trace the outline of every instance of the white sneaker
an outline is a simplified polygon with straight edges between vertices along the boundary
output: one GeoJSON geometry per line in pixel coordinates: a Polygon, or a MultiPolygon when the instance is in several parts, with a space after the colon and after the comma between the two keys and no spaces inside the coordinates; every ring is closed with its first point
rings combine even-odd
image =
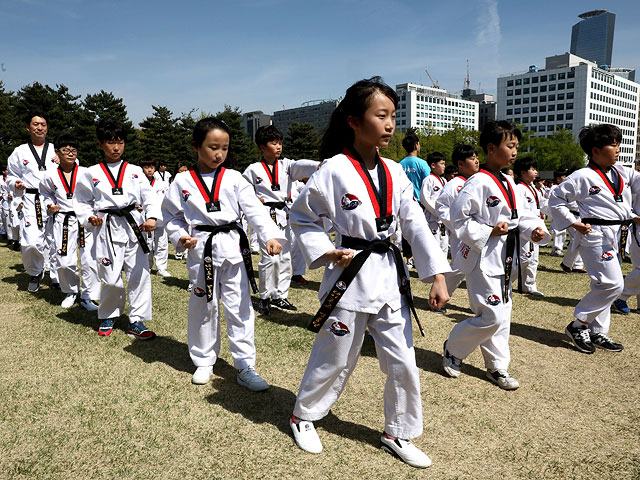
{"type": "Polygon", "coordinates": [[[432,462],[428,455],[427,455],[412,444],[409,440],[397,439],[390,439],[385,432],[381,438],[381,448],[411,466],[418,468],[426,468],[430,466],[432,462]]]}
{"type": "Polygon", "coordinates": [[[448,343],[445,341],[443,348],[443,368],[448,375],[453,378],[458,378],[461,372],[461,367],[462,361],[449,353],[446,347],[448,343]]]}
{"type": "Polygon", "coordinates": [[[322,451],[323,447],[318,435],[312,422],[303,420],[299,420],[298,423],[294,423],[292,415],[289,422],[294,436],[295,443],[303,450],[310,453],[317,454],[322,451]]]}
{"type": "Polygon", "coordinates": [[[248,367],[238,371],[237,377],[237,381],[239,385],[243,386],[254,392],[261,391],[268,389],[269,387],[268,383],[258,374],[253,367],[248,367]]]}
{"type": "Polygon", "coordinates": [[[184,256],[184,252],[174,253],[174,258],[177,260],[182,260],[184,256]]]}
{"type": "Polygon", "coordinates": [[[61,307],[66,308],[71,308],[74,304],[76,300],[77,296],[78,295],[74,293],[70,293],[65,295],[65,297],[61,303],[61,307]]]}
{"type": "Polygon", "coordinates": [[[79,303],[81,307],[88,311],[97,311],[99,307],[91,300],[89,299],[84,299],[82,297],[79,303]]]}
{"type": "Polygon", "coordinates": [[[171,274],[166,270],[158,270],[157,273],[159,276],[164,277],[171,277],[171,274]]]}
{"type": "Polygon", "coordinates": [[[193,374],[191,382],[197,385],[204,385],[208,383],[213,373],[213,366],[202,366],[197,368],[194,374],[193,374]]]}
{"type": "Polygon", "coordinates": [[[492,371],[487,369],[486,377],[501,388],[505,390],[514,390],[520,387],[519,382],[508,373],[507,370],[501,369],[492,371]]]}

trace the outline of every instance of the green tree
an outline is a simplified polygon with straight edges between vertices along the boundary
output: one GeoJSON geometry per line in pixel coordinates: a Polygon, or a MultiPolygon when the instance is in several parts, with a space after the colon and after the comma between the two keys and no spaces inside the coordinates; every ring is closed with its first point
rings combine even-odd
{"type": "Polygon", "coordinates": [[[397,162],[401,160],[406,156],[406,152],[402,145],[402,141],[405,137],[405,133],[398,130],[396,130],[390,140],[388,145],[384,148],[380,150],[380,156],[391,159],[397,162]]]}
{"type": "Polygon", "coordinates": [[[176,147],[175,158],[176,163],[181,162],[192,165],[196,156],[191,144],[194,127],[198,120],[195,117],[195,110],[191,110],[190,112],[182,114],[176,121],[175,126],[178,143],[176,147]]]}
{"type": "Polygon", "coordinates": [[[312,123],[304,123],[292,122],[288,129],[284,144],[283,150],[287,157],[294,159],[305,159],[318,160],[318,151],[320,138],[312,123]]]}
{"type": "Polygon", "coordinates": [[[250,164],[260,159],[259,153],[250,140],[242,124],[242,115],[238,106],[234,108],[226,104],[224,110],[215,115],[224,121],[228,126],[231,132],[230,145],[230,153],[234,154],[235,162],[235,168],[241,172],[250,164]]]}
{"type": "Polygon", "coordinates": [[[584,166],[584,153],[579,145],[574,139],[571,130],[562,129],[554,132],[550,137],[542,136],[532,136],[528,138],[525,144],[525,149],[520,149],[521,152],[526,152],[537,160],[538,170],[562,170],[584,166]]]}
{"type": "Polygon", "coordinates": [[[161,161],[167,164],[169,171],[173,169],[176,159],[176,153],[181,150],[182,144],[181,132],[177,129],[177,120],[173,118],[172,112],[166,107],[151,105],[154,111],[152,115],[144,119],[140,124],[140,143],[145,155],[150,155],[157,161],[161,161]]]}
{"type": "Polygon", "coordinates": [[[20,144],[23,137],[23,132],[24,128],[22,120],[18,118],[16,111],[16,97],[14,92],[6,91],[3,82],[0,80],[0,163],[6,165],[7,160],[14,148],[20,144]]]}

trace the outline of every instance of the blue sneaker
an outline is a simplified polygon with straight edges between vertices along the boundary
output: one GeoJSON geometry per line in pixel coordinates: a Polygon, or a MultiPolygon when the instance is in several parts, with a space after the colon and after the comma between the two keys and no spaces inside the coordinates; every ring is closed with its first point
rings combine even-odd
{"type": "Polygon", "coordinates": [[[130,323],[127,332],[127,334],[130,338],[144,340],[149,340],[155,338],[155,333],[152,331],[147,329],[143,323],[144,322],[138,321],[139,322],[130,323]]]}
{"type": "Polygon", "coordinates": [[[620,313],[625,315],[629,314],[631,310],[630,309],[626,301],[625,301],[621,299],[616,299],[613,303],[614,310],[618,311],[620,313]]]}
{"type": "Polygon", "coordinates": [[[106,319],[101,322],[101,323],[99,327],[99,336],[108,336],[112,333],[114,324],[114,319],[106,319]]]}

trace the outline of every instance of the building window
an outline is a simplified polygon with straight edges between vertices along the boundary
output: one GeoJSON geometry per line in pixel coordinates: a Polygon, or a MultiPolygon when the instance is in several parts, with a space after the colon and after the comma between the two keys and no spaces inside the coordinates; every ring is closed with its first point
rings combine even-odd
{"type": "Polygon", "coordinates": [[[555,105],[551,104],[553,105],[548,105],[548,111],[555,111],[555,105]]]}
{"type": "Polygon", "coordinates": [[[525,123],[529,123],[529,118],[527,117],[523,117],[522,122],[522,123],[527,124],[525,123]]]}
{"type": "Polygon", "coordinates": [[[565,96],[564,94],[558,94],[557,97],[558,100],[561,101],[559,100],[564,100],[565,96]]]}
{"type": "Polygon", "coordinates": [[[513,113],[513,109],[507,109],[506,112],[507,115],[512,115],[513,113]]]}
{"type": "Polygon", "coordinates": [[[532,87],[531,88],[531,93],[538,93],[538,87],[536,86],[532,87]]]}
{"type": "Polygon", "coordinates": [[[562,114],[557,114],[556,116],[556,120],[558,120],[559,121],[564,119],[564,115],[562,114]]]}
{"type": "Polygon", "coordinates": [[[536,116],[532,116],[531,119],[531,123],[535,123],[537,122],[537,118],[536,116]]]}
{"type": "Polygon", "coordinates": [[[537,76],[536,77],[532,77],[531,80],[532,83],[538,83],[538,79],[539,80],[537,76]]]}
{"type": "Polygon", "coordinates": [[[516,100],[515,98],[515,103],[516,105],[520,105],[521,103],[521,99],[517,98],[516,100]]]}
{"type": "Polygon", "coordinates": [[[556,80],[556,74],[550,74],[549,77],[549,81],[553,81],[556,80]]]}
{"type": "Polygon", "coordinates": [[[524,99],[523,97],[523,104],[529,104],[529,97],[525,97],[524,99]]]}
{"type": "Polygon", "coordinates": [[[542,75],[541,77],[540,75],[540,82],[545,82],[547,81],[547,77],[546,75],[542,75]]]}
{"type": "Polygon", "coordinates": [[[520,108],[516,108],[515,110],[515,114],[519,114],[521,113],[521,109],[520,108]]]}
{"type": "Polygon", "coordinates": [[[540,125],[539,127],[539,131],[542,132],[546,131],[545,130],[545,126],[544,125],[540,125]]]}
{"type": "Polygon", "coordinates": [[[522,83],[522,79],[516,79],[515,82],[516,87],[517,85],[521,85],[522,83]]]}
{"type": "Polygon", "coordinates": [[[573,128],[571,123],[567,124],[565,126],[566,129],[572,130],[572,128],[573,128]]]}
{"type": "Polygon", "coordinates": [[[526,87],[524,88],[523,89],[523,94],[529,94],[529,90],[531,90],[527,87],[526,87]]]}
{"type": "Polygon", "coordinates": [[[572,120],[573,118],[573,113],[567,113],[566,116],[566,120],[572,120]]]}
{"type": "Polygon", "coordinates": [[[508,80],[507,83],[507,87],[510,87],[514,85],[514,81],[512,80],[508,80]]]}
{"type": "Polygon", "coordinates": [[[546,92],[547,90],[547,86],[543,85],[541,86],[540,87],[540,92],[546,92]]]}
{"type": "Polygon", "coordinates": [[[558,87],[557,85],[558,90],[564,90],[565,88],[565,83],[558,83],[558,87]]]}
{"type": "Polygon", "coordinates": [[[537,103],[538,101],[538,97],[531,97],[531,103],[537,103]]]}
{"type": "Polygon", "coordinates": [[[541,122],[545,122],[546,120],[546,116],[542,115],[540,116],[539,117],[539,121],[541,122]]]}
{"type": "Polygon", "coordinates": [[[574,78],[575,76],[575,71],[571,70],[573,71],[569,71],[567,75],[568,78],[574,78]]]}
{"type": "Polygon", "coordinates": [[[550,91],[554,91],[556,90],[556,86],[555,84],[551,84],[548,86],[549,90],[550,91]]]}
{"type": "Polygon", "coordinates": [[[507,90],[507,96],[513,96],[513,90],[507,90]]]}
{"type": "Polygon", "coordinates": [[[509,106],[513,105],[513,99],[508,99],[507,102],[507,106],[509,106]]]}
{"type": "Polygon", "coordinates": [[[553,121],[555,120],[554,115],[547,115],[547,121],[553,121]]]}
{"type": "Polygon", "coordinates": [[[536,131],[537,133],[537,128],[536,126],[532,126],[531,128],[530,126],[530,130],[535,133],[536,131]]]}
{"type": "Polygon", "coordinates": [[[539,107],[539,111],[542,112],[546,112],[546,106],[543,105],[539,107]]]}
{"type": "Polygon", "coordinates": [[[519,124],[521,123],[521,119],[517,117],[514,119],[514,123],[519,124]]]}
{"type": "Polygon", "coordinates": [[[557,110],[564,110],[565,106],[564,104],[560,103],[561,104],[557,104],[557,110]]]}
{"type": "Polygon", "coordinates": [[[555,101],[555,96],[554,94],[550,94],[548,97],[548,100],[551,101],[555,101]]]}
{"type": "Polygon", "coordinates": [[[531,113],[536,113],[538,111],[538,107],[536,106],[532,106],[531,109],[531,113]]]}
{"type": "Polygon", "coordinates": [[[545,102],[547,101],[547,97],[546,95],[542,95],[541,97],[540,95],[540,102],[545,102]]]}
{"type": "Polygon", "coordinates": [[[574,94],[573,92],[569,92],[566,94],[566,98],[568,99],[572,99],[574,98],[574,94]]]}
{"type": "Polygon", "coordinates": [[[523,113],[529,113],[529,107],[524,107],[522,110],[523,113]]]}
{"type": "Polygon", "coordinates": [[[573,103],[567,103],[566,105],[566,109],[568,110],[573,109],[573,103]]]}
{"type": "Polygon", "coordinates": [[[565,79],[565,73],[563,72],[558,74],[558,79],[560,80],[565,79]]]}
{"type": "Polygon", "coordinates": [[[574,82],[567,82],[567,89],[569,89],[574,88],[574,84],[575,86],[574,82]]]}
{"type": "Polygon", "coordinates": [[[521,95],[522,92],[521,89],[515,89],[515,94],[517,95],[521,95]]]}

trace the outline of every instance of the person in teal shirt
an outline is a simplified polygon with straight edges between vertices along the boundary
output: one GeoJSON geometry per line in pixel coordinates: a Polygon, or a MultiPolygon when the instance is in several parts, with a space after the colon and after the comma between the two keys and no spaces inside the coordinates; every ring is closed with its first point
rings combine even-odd
{"type": "Polygon", "coordinates": [[[413,185],[415,199],[419,201],[422,182],[429,175],[431,170],[426,161],[418,157],[420,150],[420,144],[418,136],[410,129],[401,143],[407,152],[407,156],[400,161],[400,164],[413,185]]]}

